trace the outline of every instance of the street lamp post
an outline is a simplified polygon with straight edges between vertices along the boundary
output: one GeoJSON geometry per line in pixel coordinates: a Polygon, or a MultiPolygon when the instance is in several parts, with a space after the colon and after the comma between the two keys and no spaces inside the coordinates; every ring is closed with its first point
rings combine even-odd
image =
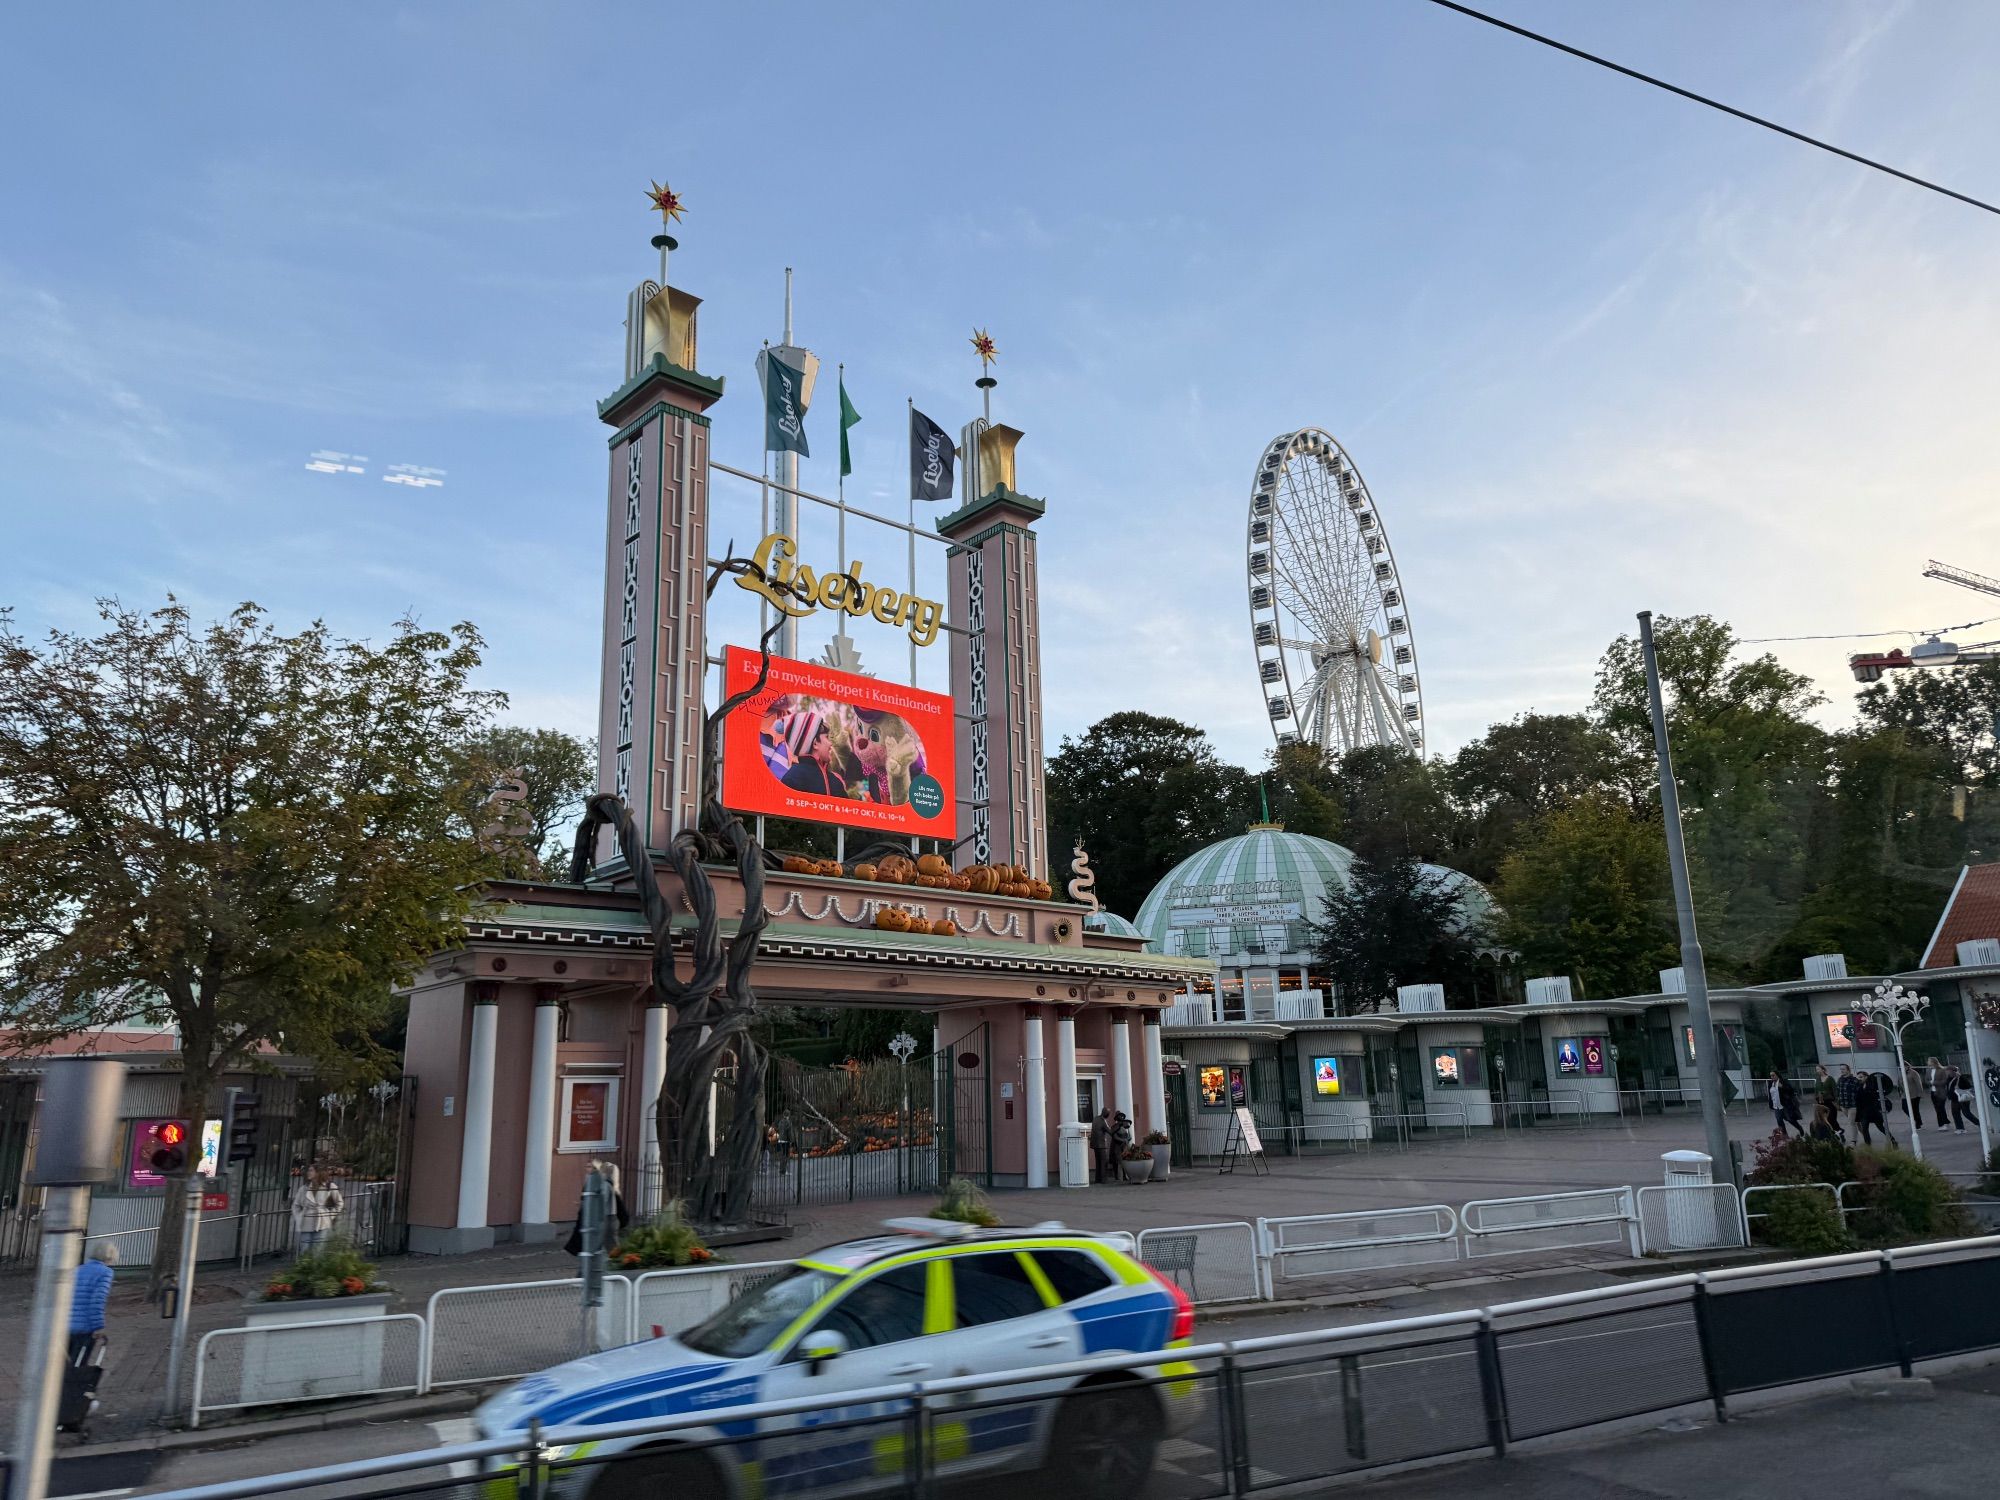
{"type": "MultiPolygon", "coordinates": [[[[1872,997],[1862,1002],[1861,1009],[1871,1026],[1888,1031],[1892,1039],[1897,1068],[1897,1083],[1908,1098],[1910,1090],[1903,1048],[1903,1033],[1923,1016],[1930,1004],[1927,997],[1898,983],[1885,981],[1874,986],[1872,997]]],[[[1920,1101],[1909,1098],[1909,1113],[1913,1152],[1917,1158],[1922,1159],[1920,1101]]]]}

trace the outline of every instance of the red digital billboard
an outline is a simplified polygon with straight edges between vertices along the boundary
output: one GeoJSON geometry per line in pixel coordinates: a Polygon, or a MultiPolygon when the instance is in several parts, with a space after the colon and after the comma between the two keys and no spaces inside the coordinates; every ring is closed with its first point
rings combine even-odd
{"type": "MultiPolygon", "coordinates": [[[[951,697],[805,662],[773,658],[763,689],[731,713],[724,727],[722,794],[726,806],[741,811],[946,839],[956,838],[954,722],[951,697]]],[[[723,694],[732,697],[757,682],[759,653],[732,646],[725,651],[723,694]]]]}

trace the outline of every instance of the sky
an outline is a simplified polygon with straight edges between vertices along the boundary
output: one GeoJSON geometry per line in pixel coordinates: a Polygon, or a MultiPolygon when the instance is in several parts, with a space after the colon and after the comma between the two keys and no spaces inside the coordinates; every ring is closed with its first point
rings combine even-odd
{"type": "MultiPolygon", "coordinates": [[[[477,623],[513,721],[595,732],[607,459],[594,404],[620,383],[625,294],[656,267],[645,188],[663,179],[689,204],[671,279],[702,297],[700,367],[729,385],[713,416],[718,461],[760,467],[754,355],[782,332],[783,268],[795,267],[797,337],[845,375],[860,412],[849,501],[902,515],[905,399],[954,429],[976,413],[974,326],[999,344],[994,416],[1023,429],[1019,488],[1041,497],[1042,647],[1049,748],[1114,709],[1142,708],[1199,723],[1230,760],[1260,765],[1271,744],[1245,608],[1244,518],[1256,462],[1277,433],[1318,425],[1346,446],[1374,494],[1409,596],[1432,751],[1448,753],[1498,719],[1586,704],[1597,656],[1642,610],[1720,615],[1748,639],[1931,628],[2000,614],[1995,600],[1919,577],[1928,557],[2000,574],[2000,220],[1413,0],[1296,4],[554,6],[489,4],[15,8],[0,32],[0,598],[27,632],[92,626],[97,597],[151,605],[172,592],[204,616],[254,598],[288,629],[320,617],[346,636],[382,638],[400,617],[477,623]],[[354,455],[358,475],[307,467],[323,451],[354,455]]],[[[2000,8],[1977,0],[1915,3],[1491,0],[1510,19],[1993,201],[2000,200],[2000,8]]],[[[1894,635],[1769,646],[1826,692],[1828,724],[1851,717],[1850,651],[1910,643],[1894,635]]],[[[831,493],[838,449],[830,381],[813,403],[803,484],[831,493]]],[[[715,541],[755,542],[755,485],[718,479],[715,541]]],[[[891,578],[906,565],[900,536],[858,525],[848,549],[891,578]]],[[[903,674],[907,647],[869,640],[864,666],[903,674]]],[[[800,554],[831,557],[829,524],[811,507],[800,554]]],[[[942,645],[917,680],[944,687],[942,645]]]]}

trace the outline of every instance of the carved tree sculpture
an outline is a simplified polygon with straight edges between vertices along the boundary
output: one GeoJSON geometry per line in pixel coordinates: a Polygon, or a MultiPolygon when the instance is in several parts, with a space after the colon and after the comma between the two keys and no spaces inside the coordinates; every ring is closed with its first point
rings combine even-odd
{"type": "MultiPolygon", "coordinates": [[[[589,798],[574,848],[570,879],[580,884],[591,874],[598,832],[612,825],[624,863],[633,876],[653,940],[653,984],[659,997],[674,1007],[665,1081],[656,1116],[660,1155],[672,1192],[699,1223],[744,1223],[764,1142],[765,1053],[749,1029],[757,1003],[750,974],[768,917],[763,900],[766,868],[775,863],[742,820],[721,804],[721,732],[728,715],[764,689],[781,617],[761,636],[759,675],[753,684],[722,702],[704,721],[701,808],[696,828],[679,830],[658,857],[678,876],[695,923],[689,976],[681,979],[672,946],[671,913],[652,870],[652,860],[632,810],[617,796],[601,792],[589,798]],[[703,863],[732,862],[743,885],[743,905],[737,932],[724,944],[714,890],[703,863]],[[733,1058],[735,1075],[726,1120],[709,1118],[719,1069],[733,1058]]],[[[713,565],[705,590],[711,597],[723,577],[742,574],[765,579],[758,564],[733,552],[713,565]]]]}

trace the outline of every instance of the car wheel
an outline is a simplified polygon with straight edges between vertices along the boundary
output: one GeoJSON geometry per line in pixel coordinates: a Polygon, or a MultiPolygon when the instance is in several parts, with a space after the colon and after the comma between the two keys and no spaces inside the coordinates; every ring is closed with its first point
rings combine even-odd
{"type": "Polygon", "coordinates": [[[588,1489],[588,1500],[728,1500],[729,1488],[713,1460],[700,1452],[663,1449],[639,1452],[628,1457],[603,1462],[588,1489]]]}
{"type": "Polygon", "coordinates": [[[1113,1386],[1087,1389],[1064,1400],[1056,1416],[1050,1451],[1050,1469],[1063,1476],[1066,1491],[1080,1500],[1128,1500],[1139,1492],[1151,1474],[1163,1431],[1157,1402],[1142,1388],[1113,1386]]]}

